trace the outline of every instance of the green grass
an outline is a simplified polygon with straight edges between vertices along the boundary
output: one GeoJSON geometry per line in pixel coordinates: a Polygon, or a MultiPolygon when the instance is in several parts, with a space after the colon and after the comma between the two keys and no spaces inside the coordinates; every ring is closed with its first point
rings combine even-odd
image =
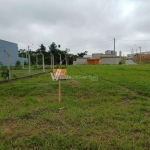
{"type": "Polygon", "coordinates": [[[101,149],[144,150],[150,149],[150,78],[149,74],[150,70],[150,65],[138,65],[134,66],[116,65],[95,65],[91,66],[69,66],[67,71],[69,76],[73,78],[65,81],[61,81],[62,100],[60,104],[58,102],[58,82],[52,80],[49,73],[36,77],[15,81],[5,84],[0,85],[0,149],[46,149],[62,149],[73,149],[89,150],[101,149]],[[94,80],[98,78],[98,81],[94,80]]]}
{"type": "MultiPolygon", "coordinates": [[[[28,69],[22,69],[20,70],[11,70],[10,75],[11,75],[10,78],[13,79],[22,77],[30,75],[29,74],[29,73],[28,69]]],[[[31,69],[31,75],[38,74],[38,73],[42,73],[44,71],[41,69],[31,69]]],[[[1,76],[2,69],[1,71],[0,69],[0,81],[4,80],[1,76]]],[[[50,69],[46,69],[45,71],[50,71],[50,69]]]]}

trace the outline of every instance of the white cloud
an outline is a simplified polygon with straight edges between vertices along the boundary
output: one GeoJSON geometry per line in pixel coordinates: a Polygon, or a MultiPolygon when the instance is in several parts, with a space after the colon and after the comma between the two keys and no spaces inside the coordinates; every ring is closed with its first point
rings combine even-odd
{"type": "MultiPolygon", "coordinates": [[[[42,42],[46,47],[53,43],[60,44],[62,49],[68,48],[66,46],[78,45],[94,43],[103,41],[108,40],[113,40],[113,38],[120,39],[150,39],[149,26],[150,15],[149,17],[150,10],[149,7],[150,2],[146,0],[145,1],[141,0],[81,0],[43,0],[45,1],[39,0],[25,0],[27,1],[21,0],[0,0],[0,20],[1,22],[0,27],[0,31],[1,35],[0,39],[6,40],[18,43],[19,48],[27,48],[27,45],[34,44],[34,50],[36,50],[42,42]]],[[[72,53],[76,53],[87,50],[90,54],[96,52],[103,52],[108,49],[113,49],[113,41],[105,43],[95,44],[83,46],[70,47],[72,53]]],[[[136,44],[142,46],[144,52],[149,50],[149,46],[148,42],[132,41],[119,41],[125,44],[133,46],[136,44]]],[[[132,47],[130,47],[116,43],[116,51],[122,50],[124,54],[129,53],[132,47]]]]}

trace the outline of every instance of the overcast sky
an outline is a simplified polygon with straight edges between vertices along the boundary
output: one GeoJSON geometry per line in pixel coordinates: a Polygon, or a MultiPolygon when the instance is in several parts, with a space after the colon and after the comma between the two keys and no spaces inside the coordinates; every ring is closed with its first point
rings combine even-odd
{"type": "Polygon", "coordinates": [[[124,55],[131,52],[133,47],[135,51],[140,49],[133,45],[141,46],[143,51],[150,51],[150,41],[124,41],[127,40],[150,40],[150,0],[0,0],[0,39],[13,42],[18,44],[19,49],[27,49],[28,45],[33,44],[32,49],[35,50],[39,47],[40,44],[44,44],[48,51],[48,47],[53,41],[58,45],[60,44],[62,50],[68,48],[70,49],[70,53],[75,53],[81,52],[88,51],[88,54],[97,53],[103,53],[107,50],[113,50],[114,47],[113,42],[113,38],[116,38],[116,50],[119,54],[120,49],[124,55]]]}

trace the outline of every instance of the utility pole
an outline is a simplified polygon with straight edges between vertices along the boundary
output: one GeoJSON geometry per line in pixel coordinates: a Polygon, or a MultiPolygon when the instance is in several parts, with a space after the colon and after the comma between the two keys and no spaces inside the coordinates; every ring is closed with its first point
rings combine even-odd
{"type": "Polygon", "coordinates": [[[53,72],[54,69],[54,56],[51,52],[50,54],[51,58],[50,56],[51,60],[51,68],[53,72]]]}
{"type": "Polygon", "coordinates": [[[71,52],[69,51],[71,50],[66,48],[65,56],[66,62],[66,67],[67,69],[68,61],[68,57],[67,56],[68,52],[71,52]]]}
{"type": "Polygon", "coordinates": [[[67,54],[65,53],[66,65],[66,69],[67,67],[67,54]]]}
{"type": "Polygon", "coordinates": [[[53,55],[54,54],[50,53],[51,65],[51,69],[53,69],[53,64],[54,66],[53,61],[53,55]]]}
{"type": "Polygon", "coordinates": [[[54,69],[54,55],[52,55],[53,60],[52,58],[53,62],[53,71],[54,69]]]}
{"type": "Polygon", "coordinates": [[[36,66],[38,69],[38,54],[36,54],[36,66]]]}
{"type": "Polygon", "coordinates": [[[115,57],[115,37],[114,39],[114,59],[115,57]]]}
{"type": "Polygon", "coordinates": [[[133,49],[132,47],[131,54],[131,59],[133,59],[133,56],[134,52],[133,54],[133,49]]]}
{"type": "Polygon", "coordinates": [[[141,63],[141,47],[139,47],[140,49],[140,65],[141,63]]]}
{"type": "Polygon", "coordinates": [[[22,62],[23,64],[22,65],[24,70],[24,58],[22,54],[22,62]]]}
{"type": "Polygon", "coordinates": [[[27,58],[27,51],[26,53],[26,60],[27,58]]]}
{"type": "Polygon", "coordinates": [[[28,59],[29,71],[29,76],[31,74],[30,63],[30,56],[29,49],[29,45],[28,48],[28,59]]]}
{"type": "Polygon", "coordinates": [[[50,62],[51,68],[52,70],[52,54],[50,52],[50,58],[51,64],[50,62]]]}
{"type": "Polygon", "coordinates": [[[44,53],[43,55],[40,51],[41,56],[42,55],[43,67],[43,72],[45,72],[44,61],[44,53]]]}
{"type": "Polygon", "coordinates": [[[62,55],[58,53],[60,57],[60,68],[62,64],[61,56],[62,55]]]}
{"type": "MultiPolygon", "coordinates": [[[[29,51],[29,47],[30,47],[28,44],[28,57],[29,69],[29,76],[31,73],[31,67],[30,69],[31,63],[31,59],[29,51]]],[[[32,45],[33,45],[33,44],[32,43],[32,45]]]]}
{"type": "Polygon", "coordinates": [[[8,76],[8,80],[10,80],[10,55],[5,49],[4,51],[6,54],[8,58],[7,61],[8,65],[8,69],[9,75],[8,76]]]}

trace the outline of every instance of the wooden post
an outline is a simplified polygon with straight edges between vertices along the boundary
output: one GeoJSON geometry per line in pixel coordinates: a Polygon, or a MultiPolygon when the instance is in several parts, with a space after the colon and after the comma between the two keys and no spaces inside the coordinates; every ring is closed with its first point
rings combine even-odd
{"type": "Polygon", "coordinates": [[[45,68],[44,59],[44,54],[41,53],[42,57],[43,64],[42,62],[43,66],[43,72],[45,72],[45,68]]]}
{"type": "Polygon", "coordinates": [[[59,96],[59,104],[61,101],[61,82],[59,78],[59,92],[58,90],[59,94],[58,92],[59,96]]]}
{"type": "Polygon", "coordinates": [[[53,71],[54,69],[54,54],[53,56],[53,71]]]}
{"type": "Polygon", "coordinates": [[[38,55],[36,53],[36,68],[38,68],[38,55]]]}
{"type": "Polygon", "coordinates": [[[22,54],[22,64],[24,70],[24,58],[22,54]]]}
{"type": "Polygon", "coordinates": [[[52,69],[52,62],[53,64],[52,59],[52,54],[50,54],[50,58],[51,64],[50,62],[51,66],[51,71],[52,69]]]}
{"type": "Polygon", "coordinates": [[[7,54],[8,60],[7,58],[8,65],[8,69],[9,75],[8,76],[8,80],[10,80],[10,54],[5,50],[3,51],[7,54]]]}

